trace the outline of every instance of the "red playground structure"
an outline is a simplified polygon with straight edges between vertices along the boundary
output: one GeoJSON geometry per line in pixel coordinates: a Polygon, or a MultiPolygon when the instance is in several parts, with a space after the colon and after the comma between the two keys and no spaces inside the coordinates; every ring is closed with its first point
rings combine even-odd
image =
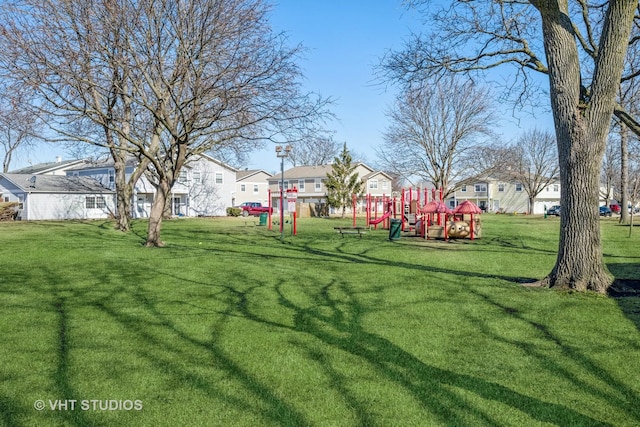
{"type": "MultiPolygon", "coordinates": [[[[449,208],[443,201],[443,193],[441,189],[422,190],[409,188],[401,191],[399,195],[391,196],[384,195],[380,196],[366,195],[364,202],[366,217],[366,223],[367,227],[389,229],[391,219],[401,219],[401,231],[408,232],[414,231],[414,235],[429,239],[458,239],[462,238],[474,240],[481,237],[481,226],[480,215],[483,211],[472,202],[467,200],[461,203],[453,209],[449,208]]],[[[356,227],[356,217],[357,197],[353,195],[353,226],[356,227]]]]}

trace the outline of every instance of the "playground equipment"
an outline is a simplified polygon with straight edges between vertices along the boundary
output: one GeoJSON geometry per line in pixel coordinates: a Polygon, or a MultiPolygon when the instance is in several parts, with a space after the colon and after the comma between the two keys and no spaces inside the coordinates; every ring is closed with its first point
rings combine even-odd
{"type": "Polygon", "coordinates": [[[456,234],[458,234],[462,237],[467,237],[473,240],[480,237],[481,233],[481,224],[479,218],[474,219],[474,215],[480,215],[483,211],[473,203],[469,201],[464,201],[453,210],[455,216],[462,216],[462,221],[457,221],[465,224],[464,228],[460,223],[460,229],[456,229],[456,234]],[[467,214],[469,216],[468,220],[464,219],[467,214]]]}
{"type": "Polygon", "coordinates": [[[442,190],[438,191],[440,197],[436,198],[436,189],[432,190],[432,200],[427,202],[423,206],[416,209],[421,216],[416,222],[416,234],[428,239],[432,238],[448,240],[450,238],[468,238],[472,240],[480,237],[481,231],[481,226],[479,218],[474,216],[482,213],[481,209],[470,201],[465,201],[452,210],[444,203],[442,190]]]}
{"type": "Polygon", "coordinates": [[[394,202],[392,201],[387,201],[387,210],[384,214],[384,215],[379,218],[375,219],[369,219],[368,221],[369,225],[377,225],[388,219],[393,215],[394,211],[393,206],[394,202]]]}
{"type": "MultiPolygon", "coordinates": [[[[443,202],[443,189],[417,189],[409,188],[390,196],[377,196],[367,195],[365,199],[366,226],[376,228],[390,229],[390,223],[392,219],[400,222],[401,232],[414,231],[415,235],[430,239],[467,238],[473,240],[481,236],[481,224],[479,216],[483,211],[471,201],[465,201],[452,210],[443,202]],[[380,211],[381,216],[377,216],[380,211]]],[[[358,203],[357,195],[353,195],[353,228],[357,223],[356,214],[358,203]]]]}

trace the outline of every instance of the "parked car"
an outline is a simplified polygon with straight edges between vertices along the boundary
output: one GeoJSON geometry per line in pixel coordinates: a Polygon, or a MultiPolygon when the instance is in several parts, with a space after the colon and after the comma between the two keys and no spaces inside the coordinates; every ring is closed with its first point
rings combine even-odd
{"type": "Polygon", "coordinates": [[[547,211],[547,215],[552,215],[559,216],[560,214],[560,205],[552,205],[547,211]]]}
{"type": "Polygon", "coordinates": [[[263,206],[260,202],[244,202],[238,207],[242,209],[242,216],[246,217],[250,215],[254,216],[258,216],[263,213],[273,213],[273,209],[267,206],[263,206]]]}
{"type": "Polygon", "coordinates": [[[612,215],[612,211],[609,207],[605,206],[600,206],[599,208],[599,212],[600,216],[606,216],[611,217],[612,215]]]}
{"type": "Polygon", "coordinates": [[[618,214],[620,214],[621,210],[621,207],[617,204],[610,204],[609,207],[613,213],[618,214]]]}

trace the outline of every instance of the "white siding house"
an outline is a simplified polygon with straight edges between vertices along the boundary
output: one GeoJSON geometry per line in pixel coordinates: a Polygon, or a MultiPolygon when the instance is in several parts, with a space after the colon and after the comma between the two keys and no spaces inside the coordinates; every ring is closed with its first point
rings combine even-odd
{"type": "MultiPolygon", "coordinates": [[[[176,216],[226,216],[226,208],[232,206],[232,199],[236,183],[236,170],[229,166],[209,156],[203,154],[196,157],[187,163],[182,169],[171,191],[172,214],[176,216]]],[[[86,164],[67,171],[67,175],[72,175],[92,177],[106,187],[115,190],[115,171],[112,160],[105,162],[86,164]]],[[[147,178],[143,176],[139,179],[134,188],[133,205],[133,216],[137,218],[144,218],[149,216],[156,189],[147,178]]],[[[132,159],[127,162],[126,169],[126,175],[127,179],[131,176],[137,163],[132,159]]]]}
{"type": "Polygon", "coordinates": [[[107,218],[112,215],[115,210],[115,193],[91,178],[83,177],[73,177],[56,175],[0,174],[0,190],[4,201],[21,203],[18,218],[24,220],[97,219],[107,218]]]}

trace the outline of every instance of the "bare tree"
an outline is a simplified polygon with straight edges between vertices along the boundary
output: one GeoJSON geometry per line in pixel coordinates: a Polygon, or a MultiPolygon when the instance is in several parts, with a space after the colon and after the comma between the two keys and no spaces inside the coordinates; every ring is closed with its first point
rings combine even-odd
{"type": "Polygon", "coordinates": [[[600,197],[605,205],[609,206],[611,197],[616,197],[619,201],[621,177],[620,170],[621,161],[620,163],[621,152],[620,148],[622,144],[615,138],[611,135],[607,142],[602,164],[601,173],[601,181],[600,197]]]}
{"type": "Polygon", "coordinates": [[[15,154],[21,150],[33,148],[38,138],[38,134],[42,126],[42,122],[39,120],[37,115],[33,113],[31,106],[34,99],[23,92],[19,87],[13,87],[2,84],[0,87],[0,147],[2,158],[2,172],[8,172],[15,154]]]}
{"type": "Polygon", "coordinates": [[[232,145],[240,141],[252,140],[257,142],[279,138],[295,138],[323,114],[325,101],[300,92],[301,71],[295,63],[302,52],[301,47],[288,48],[284,35],[272,33],[268,23],[268,9],[260,0],[238,0],[187,2],[163,1],[149,4],[139,22],[128,31],[133,34],[134,69],[140,73],[141,83],[131,98],[148,112],[159,129],[157,143],[136,146],[140,153],[150,160],[150,171],[157,189],[151,210],[147,246],[161,246],[160,231],[163,211],[171,189],[182,167],[193,157],[220,145],[232,145]]]}
{"type": "MultiPolygon", "coordinates": [[[[640,81],[634,77],[636,74],[634,70],[640,69],[640,45],[634,41],[640,39],[640,26],[635,24],[632,28],[632,41],[629,45],[627,53],[625,71],[620,84],[619,95],[619,103],[625,107],[632,117],[638,117],[638,110],[637,106],[640,101],[640,81]]],[[[630,132],[627,125],[623,120],[615,120],[614,132],[618,132],[620,145],[619,149],[620,169],[619,199],[621,206],[626,207],[629,203],[628,199],[629,195],[629,140],[630,132]]],[[[624,224],[629,223],[630,217],[627,208],[621,210],[620,222],[624,224]]]]}
{"type": "MultiPolygon", "coordinates": [[[[430,33],[414,36],[400,52],[393,52],[384,60],[383,69],[388,79],[408,85],[420,84],[425,78],[445,72],[478,73],[503,65],[513,66],[512,92],[520,103],[534,99],[529,72],[539,72],[548,75],[550,104],[554,119],[559,158],[562,203],[559,251],[554,269],[540,284],[555,287],[605,292],[613,281],[603,261],[598,208],[600,168],[613,113],[634,132],[640,134],[640,125],[616,100],[619,83],[625,79],[633,79],[637,74],[632,70],[623,70],[627,45],[640,42],[638,38],[630,39],[631,28],[638,5],[638,0],[613,0],[596,4],[582,1],[494,0],[484,2],[454,2],[429,17],[430,33]]],[[[420,8],[426,14],[437,5],[429,0],[406,0],[409,6],[420,8]]]]}
{"type": "Polygon", "coordinates": [[[21,0],[16,7],[6,7],[1,20],[9,54],[4,62],[9,68],[18,69],[29,84],[39,89],[52,112],[58,112],[67,127],[56,127],[67,136],[109,148],[117,165],[129,155],[136,157],[139,165],[132,180],[146,173],[157,188],[151,211],[147,240],[147,246],[163,246],[160,236],[162,216],[169,195],[182,167],[193,157],[216,148],[256,147],[266,140],[297,139],[324,111],[326,100],[300,92],[301,71],[295,63],[304,51],[301,46],[288,47],[285,35],[271,31],[268,20],[268,7],[260,0],[203,0],[199,1],[141,0],[110,1],[94,3],[77,0],[21,0]],[[94,124],[86,128],[94,132],[78,132],[78,122],[94,124]]]}
{"type": "Polygon", "coordinates": [[[40,114],[49,118],[47,125],[60,137],[51,139],[60,142],[76,141],[89,144],[109,152],[114,161],[118,226],[123,231],[129,230],[133,186],[147,167],[148,160],[139,158],[138,166],[127,180],[125,169],[128,158],[136,154],[129,141],[137,136],[133,131],[144,119],[140,111],[135,111],[127,89],[133,84],[129,79],[132,72],[126,49],[126,23],[129,16],[133,17],[137,2],[106,2],[97,4],[93,2],[49,0],[36,1],[22,0],[2,3],[0,11],[0,30],[4,37],[0,38],[0,64],[4,74],[35,90],[40,98],[40,114]]]}
{"type": "Polygon", "coordinates": [[[294,148],[289,155],[288,159],[293,166],[305,166],[324,165],[330,163],[334,157],[338,155],[341,147],[339,143],[333,139],[333,135],[325,132],[319,132],[304,138],[300,141],[292,144],[294,148]]]}
{"type": "Polygon", "coordinates": [[[537,129],[533,129],[526,132],[518,138],[515,146],[511,147],[514,154],[511,158],[515,160],[515,162],[510,169],[509,174],[512,180],[522,183],[523,187],[529,198],[529,213],[533,213],[534,201],[537,196],[547,187],[552,183],[557,181],[559,177],[559,168],[557,156],[556,143],[554,136],[549,132],[537,129]]]}
{"type": "Polygon", "coordinates": [[[390,124],[384,135],[384,144],[378,153],[379,161],[383,168],[403,177],[408,180],[417,178],[423,182],[429,182],[437,188],[442,188],[448,196],[454,189],[455,182],[460,181],[467,176],[468,170],[464,165],[466,160],[481,143],[481,139],[492,135],[491,128],[495,123],[495,112],[487,89],[479,87],[471,81],[463,81],[458,77],[451,75],[418,87],[408,88],[399,95],[394,106],[387,114],[390,120],[390,124]]]}
{"type": "Polygon", "coordinates": [[[629,237],[631,237],[632,231],[634,226],[633,222],[636,211],[637,204],[640,202],[640,148],[637,143],[629,149],[629,171],[628,194],[628,198],[629,204],[621,205],[622,211],[628,212],[629,216],[629,237]]]}

